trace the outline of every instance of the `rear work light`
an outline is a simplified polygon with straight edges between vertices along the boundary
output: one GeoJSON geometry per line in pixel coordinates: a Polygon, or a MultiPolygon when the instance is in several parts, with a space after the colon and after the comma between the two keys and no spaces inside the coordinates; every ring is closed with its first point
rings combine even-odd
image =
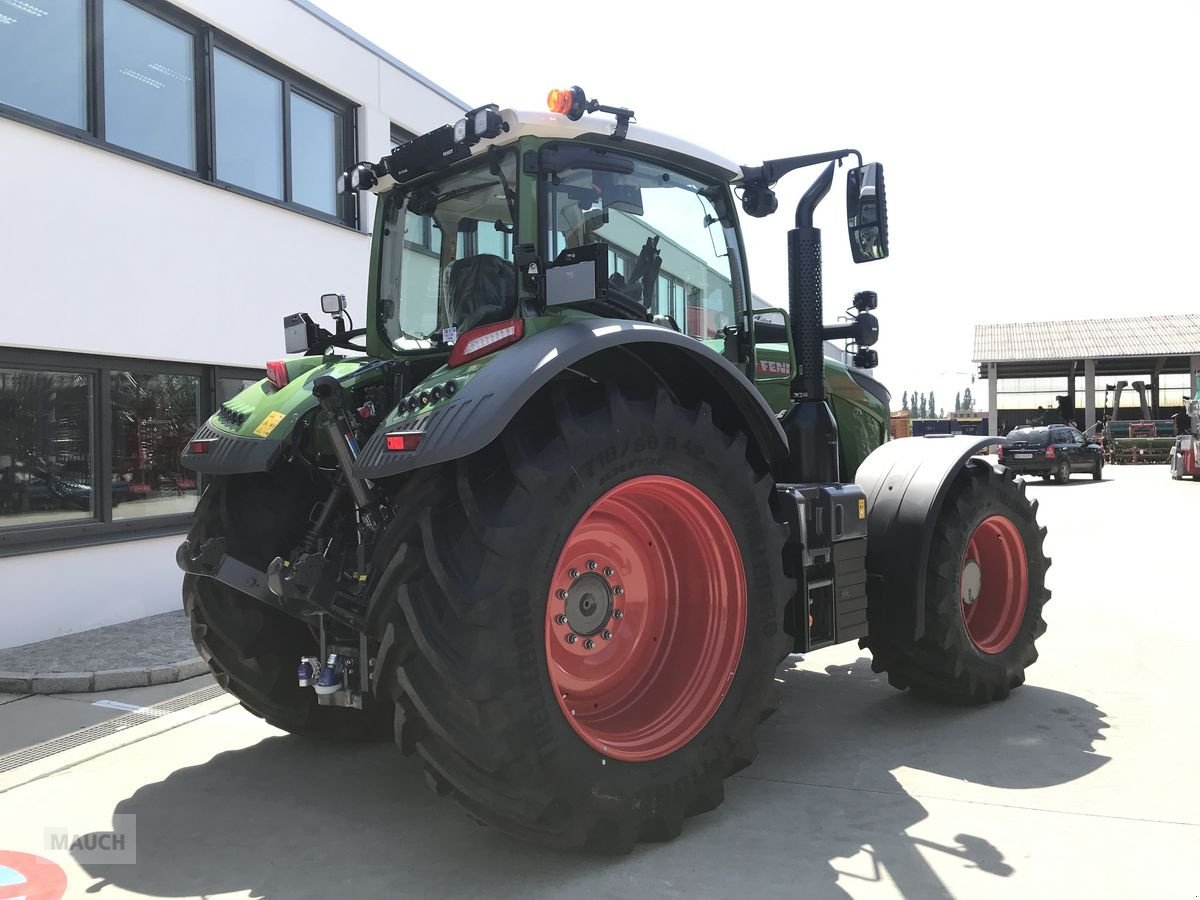
{"type": "Polygon", "coordinates": [[[412,451],[416,449],[420,442],[421,436],[421,432],[402,432],[398,433],[390,433],[385,435],[385,443],[387,451],[412,451]]]}
{"type": "Polygon", "coordinates": [[[452,368],[489,354],[518,341],[523,337],[524,327],[524,319],[514,319],[473,329],[460,336],[452,349],[447,365],[452,368]]]}
{"type": "Polygon", "coordinates": [[[289,383],[289,375],[286,366],[286,362],[282,360],[266,362],[266,377],[275,387],[281,389],[289,383]]]}

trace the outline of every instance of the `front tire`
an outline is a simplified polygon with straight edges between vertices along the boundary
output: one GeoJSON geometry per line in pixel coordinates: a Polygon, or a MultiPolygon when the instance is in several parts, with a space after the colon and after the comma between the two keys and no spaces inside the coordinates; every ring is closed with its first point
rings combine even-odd
{"type": "Polygon", "coordinates": [[[1098,456],[1093,463],[1092,476],[1092,481],[1100,481],[1102,478],[1102,461],[1098,456]]]}
{"type": "MultiPolygon", "coordinates": [[[[707,404],[689,408],[664,392],[640,397],[616,386],[578,382],[535,397],[499,439],[476,455],[416,477],[433,493],[392,526],[403,533],[392,558],[413,567],[402,576],[382,580],[372,601],[377,627],[391,637],[399,745],[423,757],[434,789],[457,800],[472,816],[517,836],[561,848],[627,853],[638,840],[666,840],[679,834],[684,817],[713,809],[723,801],[723,779],[755,758],[754,730],[774,708],[774,670],[789,648],[781,623],[789,594],[781,563],[785,530],[772,516],[773,481],[744,434],[730,423],[717,424],[707,404]]],[[[399,492],[398,505],[415,486],[411,481],[399,492]]]]}
{"type": "Polygon", "coordinates": [[[870,634],[863,644],[872,650],[874,672],[886,672],[892,686],[944,701],[963,703],[984,703],[1005,698],[1011,690],[1024,682],[1026,668],[1038,659],[1035,642],[1047,629],[1041,613],[1051,593],[1045,587],[1045,575],[1050,562],[1042,550],[1045,529],[1037,526],[1035,504],[1026,499],[1023,486],[1009,470],[971,460],[957,477],[935,523],[926,575],[924,636],[915,641],[892,633],[870,634]]]}

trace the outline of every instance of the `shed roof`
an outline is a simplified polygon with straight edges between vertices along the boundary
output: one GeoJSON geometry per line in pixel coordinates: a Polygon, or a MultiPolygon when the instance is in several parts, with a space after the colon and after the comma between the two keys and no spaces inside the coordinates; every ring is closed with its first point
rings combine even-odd
{"type": "Polygon", "coordinates": [[[977,363],[1071,359],[1200,355],[1200,314],[1179,314],[1136,317],[975,325],[973,361],[977,363]]]}

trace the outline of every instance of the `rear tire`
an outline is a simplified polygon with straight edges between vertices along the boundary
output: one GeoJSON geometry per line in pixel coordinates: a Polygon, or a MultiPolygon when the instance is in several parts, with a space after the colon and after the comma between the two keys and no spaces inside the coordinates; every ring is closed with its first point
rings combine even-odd
{"type": "Polygon", "coordinates": [[[500,438],[474,456],[417,475],[400,490],[390,564],[397,574],[382,579],[372,600],[372,616],[383,645],[394,645],[386,671],[394,676],[398,744],[424,759],[432,788],[462,805],[473,817],[522,838],[553,847],[622,853],[638,842],[676,837],[685,817],[713,809],[723,801],[723,779],[754,760],[754,729],[775,708],[774,671],[790,645],[781,625],[789,592],[781,563],[785,529],[772,515],[773,480],[742,432],[715,423],[708,405],[690,409],[662,392],[646,398],[612,385],[575,382],[535,397],[500,438]],[[655,589],[656,559],[669,559],[672,575],[655,589]],[[414,491],[422,495],[419,508],[404,511],[414,491]],[[708,660],[724,658],[724,671],[711,670],[708,660]],[[683,598],[693,602],[688,618],[681,616],[683,598]],[[704,528],[715,537],[695,545],[704,528]]]}
{"type": "Polygon", "coordinates": [[[1098,458],[1093,462],[1092,477],[1093,481],[1100,481],[1102,478],[1102,461],[1098,458]]]}
{"type": "MultiPolygon", "coordinates": [[[[364,710],[319,706],[314,691],[297,686],[296,672],[300,657],[319,653],[319,643],[305,623],[209,577],[189,574],[184,576],[183,605],[191,621],[191,633],[198,652],[209,665],[217,682],[249,711],[284,731],[312,737],[345,740],[386,739],[391,736],[391,705],[364,698],[364,710]]],[[[317,487],[285,468],[272,473],[213,478],[198,506],[189,537],[198,542],[221,535],[227,539],[226,553],[261,570],[274,556],[287,553],[308,524],[308,514],[319,495],[317,487]]]]}
{"type": "Polygon", "coordinates": [[[943,506],[934,529],[926,574],[925,633],[917,642],[894,634],[870,634],[862,644],[872,650],[874,672],[886,672],[892,686],[944,701],[960,703],[984,703],[1005,698],[1011,690],[1024,682],[1026,668],[1038,659],[1035,642],[1047,629],[1041,613],[1050,593],[1045,587],[1045,574],[1050,563],[1042,548],[1045,530],[1036,523],[1036,501],[1031,504],[1010,471],[973,460],[959,473],[943,506]]]}
{"type": "Polygon", "coordinates": [[[1066,483],[1070,477],[1070,466],[1068,460],[1062,459],[1057,464],[1054,474],[1055,481],[1060,484],[1066,483]]]}

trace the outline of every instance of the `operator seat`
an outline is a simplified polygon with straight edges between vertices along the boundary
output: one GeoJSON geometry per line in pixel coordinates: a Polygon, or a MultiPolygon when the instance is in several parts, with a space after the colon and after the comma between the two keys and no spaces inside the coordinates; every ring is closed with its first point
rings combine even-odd
{"type": "Polygon", "coordinates": [[[511,317],[515,309],[516,297],[515,270],[513,264],[498,256],[490,254],[482,254],[456,260],[447,268],[443,290],[446,321],[456,326],[460,333],[473,328],[511,317]]]}

